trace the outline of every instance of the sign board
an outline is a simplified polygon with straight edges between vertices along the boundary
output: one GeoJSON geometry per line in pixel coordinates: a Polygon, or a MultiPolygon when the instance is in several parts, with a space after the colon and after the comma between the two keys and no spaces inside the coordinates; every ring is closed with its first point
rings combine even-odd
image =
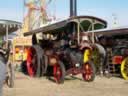
{"type": "Polygon", "coordinates": [[[13,42],[14,46],[17,45],[25,46],[29,46],[32,45],[32,41],[31,37],[18,37],[14,38],[13,42]]]}

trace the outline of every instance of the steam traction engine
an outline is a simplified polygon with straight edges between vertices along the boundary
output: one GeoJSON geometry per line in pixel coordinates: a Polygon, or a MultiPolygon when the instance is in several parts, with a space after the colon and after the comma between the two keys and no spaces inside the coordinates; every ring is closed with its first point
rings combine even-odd
{"type": "Polygon", "coordinates": [[[105,75],[110,76],[116,76],[114,75],[118,76],[122,75],[123,78],[127,80],[128,80],[128,38],[127,40],[128,36],[128,28],[120,28],[120,29],[100,30],[99,31],[95,32],[95,36],[97,36],[99,40],[98,43],[100,46],[99,50],[100,56],[100,60],[99,58],[101,65],[100,63],[100,68],[99,68],[102,75],[104,73],[105,75]],[[102,54],[104,53],[104,55],[100,55],[102,54]]]}

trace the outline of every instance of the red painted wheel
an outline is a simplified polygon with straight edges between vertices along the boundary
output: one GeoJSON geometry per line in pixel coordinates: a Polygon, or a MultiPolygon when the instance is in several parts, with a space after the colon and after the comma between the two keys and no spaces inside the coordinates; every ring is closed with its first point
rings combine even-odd
{"type": "Polygon", "coordinates": [[[65,73],[65,68],[62,62],[58,62],[60,63],[54,65],[53,68],[53,74],[55,81],[55,82],[59,84],[60,83],[64,83],[65,73]]]}
{"type": "Polygon", "coordinates": [[[35,75],[36,71],[36,65],[35,67],[36,63],[37,58],[36,60],[37,56],[36,58],[37,55],[36,54],[36,50],[32,47],[30,48],[29,49],[27,55],[27,60],[26,61],[27,67],[28,75],[32,77],[35,75]]]}
{"type": "Polygon", "coordinates": [[[94,80],[95,76],[95,67],[93,63],[89,62],[88,62],[84,64],[83,65],[83,71],[82,76],[85,81],[89,82],[94,80]]]}

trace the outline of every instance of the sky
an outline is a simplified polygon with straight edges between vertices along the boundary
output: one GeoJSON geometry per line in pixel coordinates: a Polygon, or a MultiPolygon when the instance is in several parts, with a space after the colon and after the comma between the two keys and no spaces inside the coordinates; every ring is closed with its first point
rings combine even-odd
{"type": "MultiPolygon", "coordinates": [[[[77,11],[78,15],[84,15],[95,16],[103,19],[107,21],[109,27],[117,26],[128,26],[128,0],[77,0],[77,11]],[[118,24],[114,25],[114,23],[115,22],[118,24]]],[[[25,10],[23,0],[0,0],[0,19],[5,19],[18,21],[22,22],[23,20],[24,14],[24,10],[25,10]]],[[[48,13],[55,14],[58,19],[67,18],[69,17],[69,0],[53,0],[53,2],[52,3],[48,5],[48,13]]]]}

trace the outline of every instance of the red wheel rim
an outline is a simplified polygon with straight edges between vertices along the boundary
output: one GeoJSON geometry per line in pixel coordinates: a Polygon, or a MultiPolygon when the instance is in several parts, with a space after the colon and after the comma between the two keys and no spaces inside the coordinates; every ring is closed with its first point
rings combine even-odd
{"type": "Polygon", "coordinates": [[[59,83],[60,79],[61,79],[62,73],[60,66],[57,64],[56,63],[53,67],[53,73],[54,71],[53,75],[54,73],[54,78],[57,83],[59,83]]]}
{"type": "Polygon", "coordinates": [[[36,52],[34,48],[30,47],[32,48],[29,48],[27,55],[27,68],[29,76],[33,77],[35,75],[36,71],[35,69],[36,69],[34,65],[34,62],[33,62],[35,59],[36,58],[35,55],[36,52]]]}
{"type": "Polygon", "coordinates": [[[83,64],[83,74],[82,75],[84,80],[89,81],[91,79],[93,72],[91,67],[89,63],[85,63],[87,64],[83,64]]]}

